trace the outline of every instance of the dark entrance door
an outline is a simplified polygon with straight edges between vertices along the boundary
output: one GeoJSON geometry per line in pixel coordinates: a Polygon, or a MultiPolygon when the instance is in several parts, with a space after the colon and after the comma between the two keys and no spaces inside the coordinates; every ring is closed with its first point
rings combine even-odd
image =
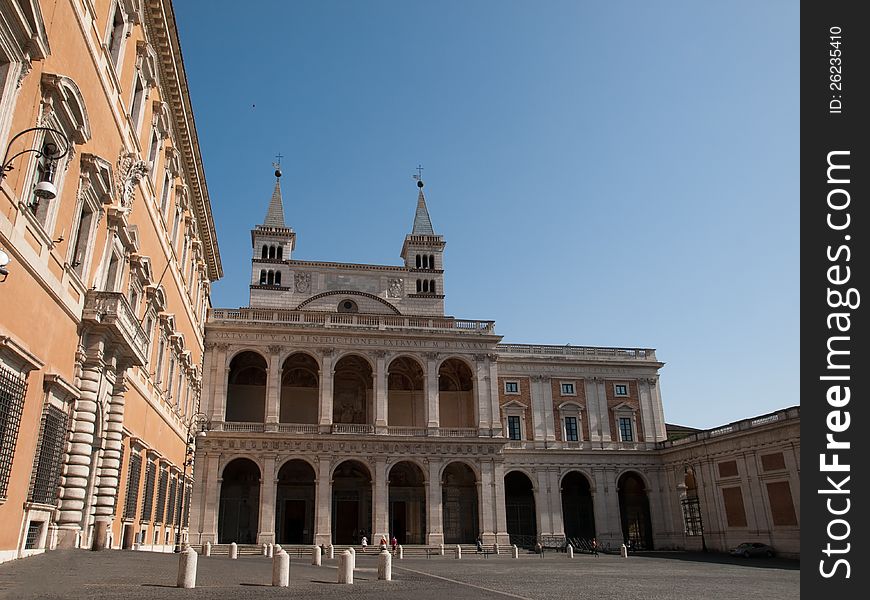
{"type": "Polygon", "coordinates": [[[393,501],[391,505],[390,534],[395,536],[403,543],[408,543],[406,532],[408,531],[407,522],[407,504],[403,501],[393,501]]]}
{"type": "Polygon", "coordinates": [[[355,500],[336,500],[335,505],[335,543],[340,544],[353,544],[358,543],[357,536],[359,529],[359,502],[355,500]]]}
{"type": "Polygon", "coordinates": [[[295,544],[302,544],[306,541],[304,536],[306,511],[306,502],[303,500],[286,500],[284,506],[284,530],[282,538],[288,543],[295,544]]]}

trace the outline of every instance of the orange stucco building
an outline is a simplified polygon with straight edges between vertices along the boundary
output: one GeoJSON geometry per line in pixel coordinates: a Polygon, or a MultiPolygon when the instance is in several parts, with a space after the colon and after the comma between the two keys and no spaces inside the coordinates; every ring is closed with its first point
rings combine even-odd
{"type": "Polygon", "coordinates": [[[4,274],[0,273],[0,525],[0,562],[55,547],[122,547],[171,548],[183,513],[182,493],[191,476],[184,467],[189,427],[197,411],[201,387],[204,317],[210,305],[209,284],[221,276],[221,264],[172,6],[169,0],[0,0],[0,148],[6,168],[0,180],[0,248],[4,274]]]}

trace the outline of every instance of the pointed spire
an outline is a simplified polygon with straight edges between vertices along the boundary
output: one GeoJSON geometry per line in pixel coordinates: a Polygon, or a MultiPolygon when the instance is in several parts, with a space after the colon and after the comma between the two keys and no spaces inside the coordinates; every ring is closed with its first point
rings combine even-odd
{"type": "Polygon", "coordinates": [[[417,206],[412,231],[412,235],[435,235],[424,197],[423,190],[424,182],[418,178],[417,185],[419,189],[417,206]]]}
{"type": "Polygon", "coordinates": [[[275,171],[276,180],[275,187],[269,205],[266,217],[263,224],[266,227],[272,227],[285,228],[284,215],[280,183],[281,171],[277,167],[275,171]]]}

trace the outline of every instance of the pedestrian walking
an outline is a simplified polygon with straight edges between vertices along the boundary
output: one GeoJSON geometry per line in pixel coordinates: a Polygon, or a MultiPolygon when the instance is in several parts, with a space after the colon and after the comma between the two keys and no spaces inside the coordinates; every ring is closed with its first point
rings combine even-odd
{"type": "Polygon", "coordinates": [[[393,553],[394,555],[397,551],[398,541],[394,534],[391,540],[391,544],[393,553]]]}
{"type": "Polygon", "coordinates": [[[368,541],[366,536],[364,534],[361,539],[361,544],[363,551],[364,552],[365,552],[368,545],[368,541]]]}
{"type": "Polygon", "coordinates": [[[591,545],[592,549],[592,552],[593,556],[597,557],[599,555],[598,550],[598,543],[596,538],[593,538],[591,545]]]}
{"type": "Polygon", "coordinates": [[[478,552],[482,552],[483,550],[482,541],[479,535],[476,541],[476,542],[477,553],[478,552]]]}

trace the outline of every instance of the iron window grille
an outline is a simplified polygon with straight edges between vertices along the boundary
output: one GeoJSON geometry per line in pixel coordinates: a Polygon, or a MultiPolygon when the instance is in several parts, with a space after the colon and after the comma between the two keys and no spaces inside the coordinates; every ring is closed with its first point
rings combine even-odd
{"type": "Polygon", "coordinates": [[[684,518],[685,534],[688,536],[698,536],[703,535],[703,527],[700,509],[699,497],[688,497],[681,500],[682,509],[684,518]]]}
{"type": "Polygon", "coordinates": [[[138,499],[139,483],[141,475],[141,456],[137,453],[131,453],[125,497],[124,516],[125,519],[134,519],[135,517],[138,499]]]}
{"type": "Polygon", "coordinates": [[[50,505],[54,504],[57,497],[57,490],[69,424],[69,416],[61,409],[52,405],[48,405],[43,413],[37,454],[34,466],[29,493],[29,502],[50,505]]]}
{"type": "Polygon", "coordinates": [[[5,500],[13,458],[20,426],[20,422],[26,390],[26,380],[24,375],[0,366],[0,501],[5,500]]]}
{"type": "Polygon", "coordinates": [[[161,469],[158,484],[157,503],[155,513],[155,522],[160,523],[166,522],[165,521],[166,500],[168,481],[168,469],[161,469]]]}
{"type": "Polygon", "coordinates": [[[39,543],[43,522],[39,521],[31,521],[28,525],[28,529],[25,542],[25,549],[36,549],[39,543]]]}
{"type": "Polygon", "coordinates": [[[185,485],[184,512],[182,522],[182,527],[189,527],[189,519],[190,507],[192,492],[192,484],[187,482],[191,480],[187,480],[185,485]]]}
{"type": "Polygon", "coordinates": [[[155,471],[155,466],[152,461],[148,461],[146,466],[145,481],[145,489],[143,495],[142,511],[141,520],[145,522],[151,522],[152,520],[155,480],[156,476],[155,471]]]}
{"type": "Polygon", "coordinates": [[[167,512],[164,521],[168,524],[174,524],[176,520],[177,508],[177,479],[173,477],[170,481],[169,494],[169,499],[167,503],[167,512]]]}

